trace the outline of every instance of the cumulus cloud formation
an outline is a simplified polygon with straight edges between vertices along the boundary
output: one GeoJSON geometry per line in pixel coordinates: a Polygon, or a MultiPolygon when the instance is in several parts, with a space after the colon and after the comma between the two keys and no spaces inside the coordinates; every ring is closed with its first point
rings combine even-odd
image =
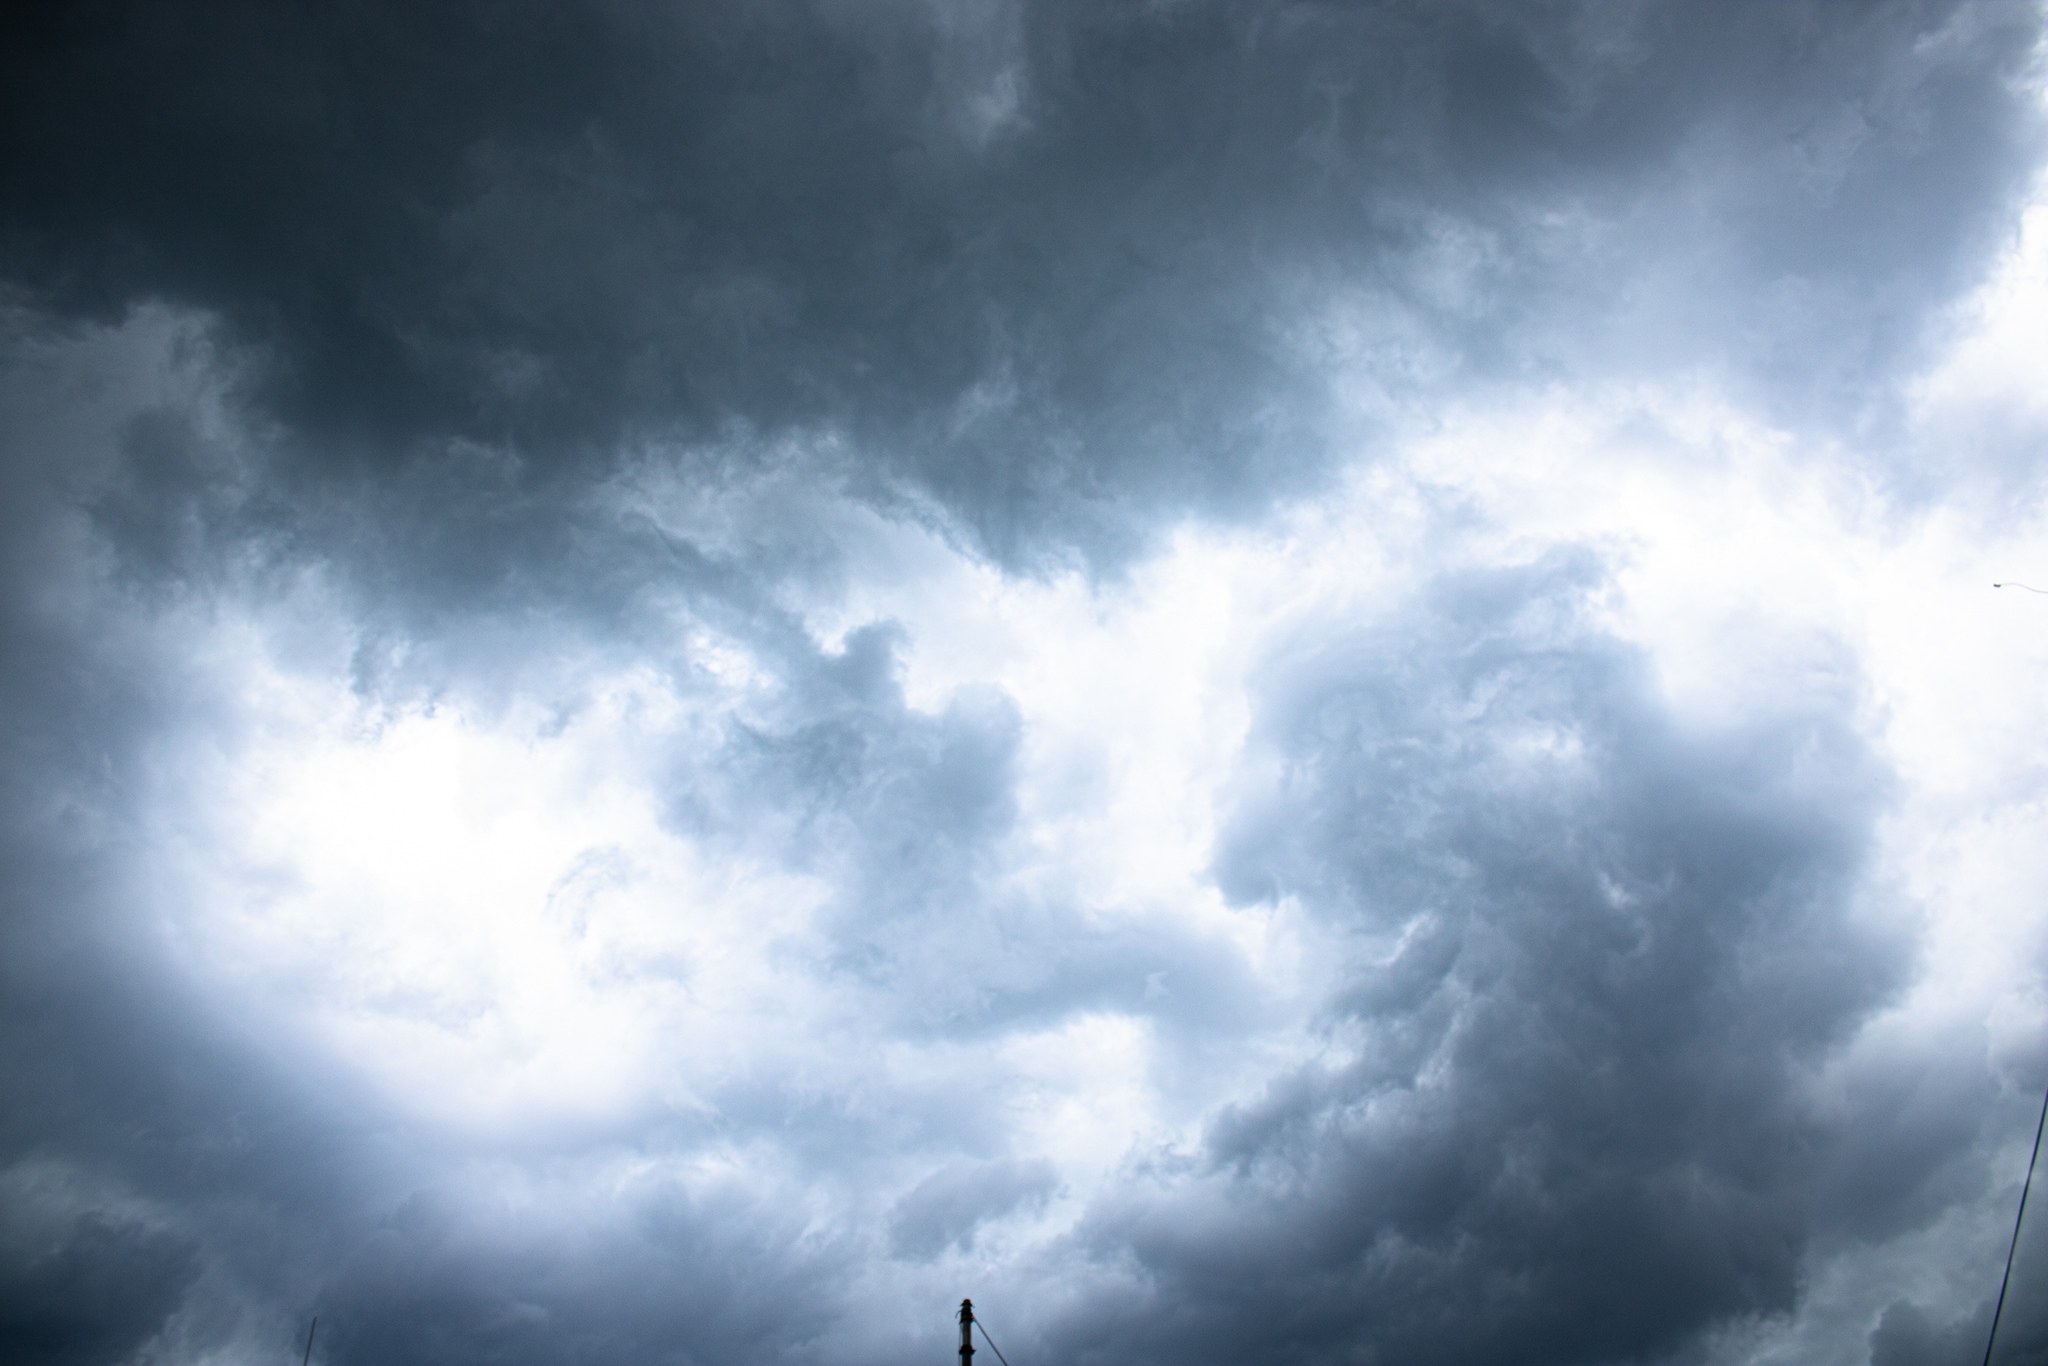
{"type": "MultiPolygon", "coordinates": [[[[1196,1335],[1240,1331],[1245,1355],[1280,1333],[1305,1353],[1341,1352],[1361,1319],[1390,1359],[1598,1361],[1652,1358],[1716,1319],[1792,1309],[1820,1171],[1845,1163],[1832,1123],[1801,1096],[1800,1074],[1898,988],[1900,955],[1854,909],[1872,812],[1888,782],[1842,722],[1841,679],[1780,700],[1781,713],[1693,735],[1656,700],[1641,657],[1579,621],[1589,566],[1566,560],[1450,578],[1392,622],[1314,633],[1283,648],[1249,750],[1274,752],[1222,839],[1221,885],[1239,897],[1294,897],[1326,930],[1344,982],[1321,1012],[1333,1055],[1275,1078],[1261,1096],[1222,1108],[1207,1131],[1199,1188],[1097,1214],[1097,1227],[1192,1301],[1159,1316],[1196,1335]]],[[[1871,1184],[1857,1202],[1907,1200],[1914,1192],[1871,1184]]]]}
{"type": "MultiPolygon", "coordinates": [[[[2048,608],[1992,581],[2043,579],[2043,12],[2018,0],[1700,5],[839,3],[41,6],[0,19],[0,887],[0,1361],[96,1364],[285,1360],[340,1362],[880,1362],[949,1356],[951,1306],[971,1294],[1017,1366],[1046,1361],[1942,1364],[1981,1360],[2048,1065],[2040,735],[2048,608]]],[[[2048,1361],[2047,1242],[2021,1236],[1994,1360],[2048,1361]]]]}

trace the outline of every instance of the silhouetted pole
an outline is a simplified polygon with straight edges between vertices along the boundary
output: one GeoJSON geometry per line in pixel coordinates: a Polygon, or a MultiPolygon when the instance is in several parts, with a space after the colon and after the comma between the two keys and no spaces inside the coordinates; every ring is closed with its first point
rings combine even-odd
{"type": "Polygon", "coordinates": [[[975,1351],[971,1339],[972,1328],[974,1321],[971,1299],[963,1299],[957,1315],[961,1330],[961,1344],[959,1348],[960,1366],[971,1366],[971,1358],[975,1351]]]}
{"type": "Polygon", "coordinates": [[[301,1366],[307,1366],[310,1360],[310,1353],[313,1342],[314,1334],[317,1330],[317,1316],[315,1316],[309,1329],[309,1336],[301,1366]]]}
{"type": "Polygon", "coordinates": [[[2044,1094],[2044,1101],[2023,1188],[2004,1272],[1987,1342],[1983,1366],[1989,1366],[2007,1292],[2015,1253],[2034,1172],[2041,1148],[2044,1129],[2048,1129],[2048,1094],[2044,1094]]]}

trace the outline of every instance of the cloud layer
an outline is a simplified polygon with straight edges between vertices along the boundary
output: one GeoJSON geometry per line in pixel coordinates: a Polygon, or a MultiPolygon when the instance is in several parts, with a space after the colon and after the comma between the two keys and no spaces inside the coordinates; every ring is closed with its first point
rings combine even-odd
{"type": "MultiPolygon", "coordinates": [[[[2048,1059],[2038,612],[2015,590],[2043,539],[2038,305],[2048,304],[2037,5],[1117,5],[46,6],[11,12],[0,40],[0,451],[0,887],[0,1361],[264,1361],[304,1347],[326,1362],[863,1362],[949,1355],[950,1306],[971,1293],[1014,1361],[1941,1363],[1979,1359],[2048,1059]]],[[[2041,1242],[2022,1239],[1997,1359],[2048,1360],[2041,1242]]]]}

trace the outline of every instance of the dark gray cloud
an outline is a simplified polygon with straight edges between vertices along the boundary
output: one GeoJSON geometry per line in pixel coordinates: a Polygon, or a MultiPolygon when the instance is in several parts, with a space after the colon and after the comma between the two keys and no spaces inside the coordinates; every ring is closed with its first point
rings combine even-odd
{"type": "Polygon", "coordinates": [[[1981,1362],[1990,1324],[1991,1305],[1983,1306],[1979,1313],[1954,1323],[1940,1325],[1930,1322],[1926,1314],[1907,1300],[1888,1307],[1871,1337],[1871,1366],[1931,1366],[1946,1361],[1962,1366],[1969,1362],[1981,1362]]]}
{"type": "Polygon", "coordinates": [[[164,1319],[177,1307],[196,1273],[194,1249],[175,1237],[133,1225],[117,1225],[90,1211],[57,1231],[36,1230],[11,1249],[0,1298],[0,1336],[16,1359],[68,1363],[122,1359],[154,1334],[164,1319]]]}
{"type": "Polygon", "coordinates": [[[1317,480],[1332,453],[1371,439],[1372,402],[1423,403],[1447,377],[1549,380],[1600,354],[1611,364],[1727,367],[1801,411],[1882,400],[1927,319],[1973,271],[2030,168],[2037,115],[2014,86],[2035,32],[2029,6],[1929,4],[1688,6],[768,6],[24,7],[10,21],[1,242],[15,287],[55,316],[109,316],[151,297],[212,311],[249,397],[331,476],[415,467],[416,497],[499,504],[504,473],[451,452],[476,443],[517,464],[510,488],[531,497],[635,438],[832,430],[857,443],[861,481],[927,492],[1006,559],[1070,547],[1116,559],[1154,519],[1193,510],[1240,517],[1317,480]]]}
{"type": "MultiPolygon", "coordinates": [[[[1804,1247],[1832,1221],[1813,1191],[1880,1108],[1825,1116],[1808,1092],[1813,1067],[1904,980],[1904,946],[1871,928],[1860,871],[1889,781],[1840,716],[1841,676],[1782,699],[1781,711],[1731,732],[1693,733],[1661,703],[1641,657],[1582,618],[1589,563],[1570,557],[1439,582],[1414,609],[1362,630],[1308,629],[1270,662],[1252,749],[1272,751],[1265,790],[1247,793],[1222,844],[1221,880],[1242,898],[1295,897],[1330,928],[1343,979],[1325,1023],[1341,1059],[1275,1079],[1265,1096],[1216,1118],[1196,1172],[1143,1185],[1093,1215],[1094,1246],[1135,1256],[1153,1286],[1133,1319],[1102,1313],[1060,1339],[1062,1355],[1280,1352],[1299,1359],[1609,1361],[1655,1359],[1710,1323],[1792,1310],[1804,1247]]],[[[1936,1164],[1925,1153],[1862,1180],[1843,1200],[1863,1220],[1912,1201],[1936,1164]]]]}

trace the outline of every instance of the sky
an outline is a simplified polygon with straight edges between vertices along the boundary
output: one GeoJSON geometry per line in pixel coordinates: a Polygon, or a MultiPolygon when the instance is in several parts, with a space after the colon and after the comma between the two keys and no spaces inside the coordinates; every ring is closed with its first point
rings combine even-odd
{"type": "MultiPolygon", "coordinates": [[[[1967,1366],[1983,1357],[2048,1068],[2048,39],[2043,6],[2018,0],[1370,0],[1252,5],[1210,0],[110,1],[6,7],[0,61],[0,1364],[286,1363],[338,1366],[942,1366],[967,1295],[1012,1366],[1967,1366]]],[[[2019,1238],[1995,1361],[2048,1363],[2048,1209],[2019,1238]]]]}

